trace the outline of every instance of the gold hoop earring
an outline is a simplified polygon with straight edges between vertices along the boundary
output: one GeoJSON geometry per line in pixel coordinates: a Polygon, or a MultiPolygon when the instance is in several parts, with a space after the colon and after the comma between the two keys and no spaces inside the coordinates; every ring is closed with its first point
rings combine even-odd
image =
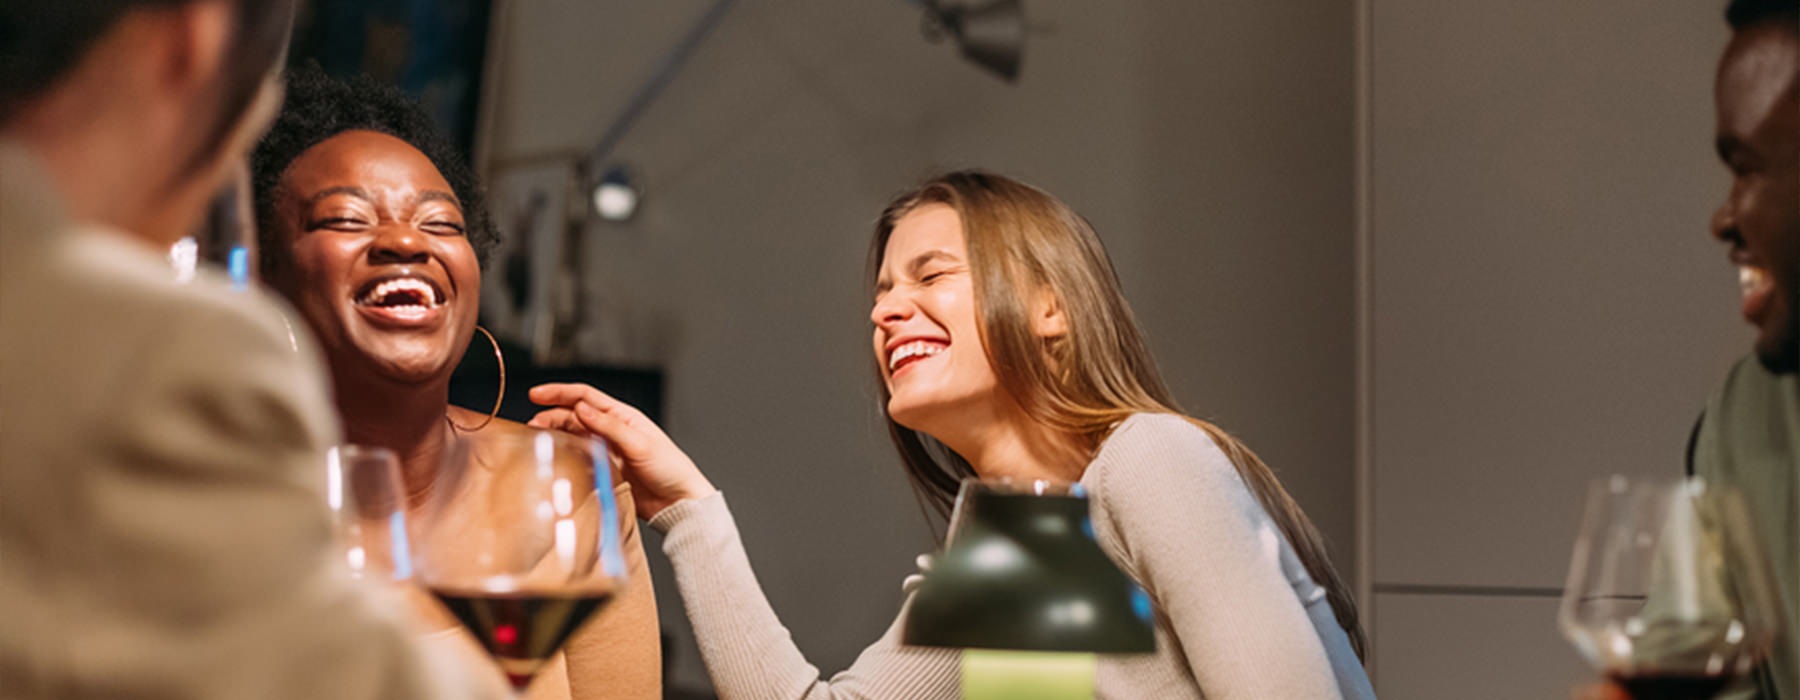
{"type": "Polygon", "coordinates": [[[487,417],[479,424],[471,428],[465,428],[456,424],[447,412],[445,418],[452,428],[464,432],[475,432],[484,428],[494,420],[501,406],[506,387],[506,368],[501,348],[493,334],[478,324],[474,329],[486,336],[493,348],[499,371],[499,388],[492,409],[487,417]]]}

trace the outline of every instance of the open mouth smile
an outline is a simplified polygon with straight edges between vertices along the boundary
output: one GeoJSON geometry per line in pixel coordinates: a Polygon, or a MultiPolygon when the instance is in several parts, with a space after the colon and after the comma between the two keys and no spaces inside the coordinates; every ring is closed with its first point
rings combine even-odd
{"type": "Polygon", "coordinates": [[[1742,307],[1741,311],[1746,319],[1754,323],[1760,323],[1767,307],[1769,299],[1773,296],[1774,284],[1766,269],[1748,264],[1740,264],[1737,268],[1742,307]]]}
{"type": "Polygon", "coordinates": [[[355,305],[364,314],[392,324],[411,326],[427,321],[439,314],[448,297],[438,284],[426,277],[406,274],[382,276],[365,283],[353,299],[355,305]]]}
{"type": "Polygon", "coordinates": [[[889,349],[887,364],[890,376],[897,374],[903,368],[935,356],[947,350],[949,344],[944,341],[919,339],[903,342],[889,349]]]}

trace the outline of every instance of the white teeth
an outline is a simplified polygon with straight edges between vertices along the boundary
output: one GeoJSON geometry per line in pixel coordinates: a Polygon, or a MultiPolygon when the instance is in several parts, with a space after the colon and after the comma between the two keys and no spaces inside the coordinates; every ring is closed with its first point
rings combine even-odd
{"type": "Polygon", "coordinates": [[[1745,296],[1750,296],[1766,289],[1770,282],[1767,272],[1757,267],[1741,266],[1738,269],[1738,278],[1741,294],[1745,296]]]}
{"type": "Polygon", "coordinates": [[[917,356],[933,356],[944,351],[945,346],[931,341],[914,341],[895,348],[890,354],[888,364],[890,371],[894,369],[904,360],[917,356]]]}
{"type": "MultiPolygon", "coordinates": [[[[381,282],[361,299],[362,303],[372,303],[384,298],[390,294],[403,291],[413,291],[426,302],[422,305],[407,305],[421,308],[436,307],[439,303],[435,291],[429,284],[422,280],[414,278],[397,278],[381,282]]],[[[403,308],[403,306],[397,306],[393,308],[403,308]]]]}

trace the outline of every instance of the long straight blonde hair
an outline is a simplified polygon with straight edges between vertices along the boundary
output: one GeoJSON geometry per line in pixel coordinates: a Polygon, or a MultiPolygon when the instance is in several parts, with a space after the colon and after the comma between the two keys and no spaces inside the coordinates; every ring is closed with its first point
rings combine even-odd
{"type": "MultiPolygon", "coordinates": [[[[1091,453],[1120,422],[1138,412],[1179,414],[1205,432],[1227,457],[1297,553],[1310,577],[1326,589],[1331,608],[1359,657],[1364,655],[1365,641],[1354,599],[1328,558],[1322,536],[1264,462],[1246,446],[1213,424],[1183,414],[1163,381],[1098,236],[1086,220],[1046,192],[1006,177],[975,170],[943,174],[892,200],[877,223],[869,260],[871,281],[880,268],[888,241],[898,221],[921,206],[940,203],[959,213],[973,282],[981,340],[1001,387],[1034,419],[1077,438],[1091,453]],[[1061,305],[1068,333],[1048,344],[1032,331],[1027,300],[1047,287],[1061,305]]],[[[930,436],[899,425],[889,416],[886,423],[917,496],[941,517],[947,517],[962,479],[975,475],[970,463],[930,436]]],[[[889,395],[884,382],[878,382],[884,414],[889,395]]]]}

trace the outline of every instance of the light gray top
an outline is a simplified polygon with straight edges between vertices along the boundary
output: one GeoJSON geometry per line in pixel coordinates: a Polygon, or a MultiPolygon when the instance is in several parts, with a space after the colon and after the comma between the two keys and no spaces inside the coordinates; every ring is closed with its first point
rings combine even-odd
{"type": "MultiPolygon", "coordinates": [[[[1155,604],[1158,650],[1150,655],[1101,657],[1096,676],[1096,696],[1103,698],[1373,699],[1374,694],[1320,588],[1308,577],[1288,543],[1237,475],[1235,468],[1204,432],[1178,415],[1139,414],[1122,423],[1103,445],[1081,480],[1088,487],[1096,536],[1103,549],[1146,589],[1155,604]]],[[[663,543],[716,689],[722,699],[958,698],[959,658],[955,650],[900,645],[899,638],[905,603],[896,622],[847,669],[827,680],[799,652],[758,586],[722,494],[668,507],[649,523],[667,536],[663,543]]],[[[903,588],[909,600],[918,575],[903,588]]]]}

